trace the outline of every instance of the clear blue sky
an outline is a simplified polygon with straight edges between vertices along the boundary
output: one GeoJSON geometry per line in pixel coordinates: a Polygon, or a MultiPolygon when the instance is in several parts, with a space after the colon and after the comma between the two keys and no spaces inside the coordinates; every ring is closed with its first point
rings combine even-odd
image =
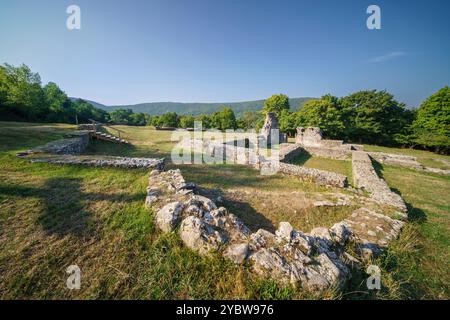
{"type": "Polygon", "coordinates": [[[415,107],[429,95],[450,82],[450,1],[350,0],[335,1],[193,0],[102,1],[98,0],[42,1],[0,0],[0,63],[26,64],[41,75],[43,82],[54,81],[70,96],[80,97],[111,105],[158,101],[203,102],[226,102],[261,99],[276,93],[285,93],[291,97],[312,96],[317,97],[327,93],[340,96],[362,89],[385,89],[394,94],[397,99],[415,107]],[[382,30],[370,30],[366,29],[367,6],[374,3],[381,7],[382,30]],[[81,30],[67,30],[66,25],[66,7],[75,3],[81,7],[81,30]]]}

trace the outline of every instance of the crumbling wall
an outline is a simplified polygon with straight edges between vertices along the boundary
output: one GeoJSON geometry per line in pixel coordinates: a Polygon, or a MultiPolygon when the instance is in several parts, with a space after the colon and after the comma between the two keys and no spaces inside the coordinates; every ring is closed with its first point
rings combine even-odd
{"type": "Polygon", "coordinates": [[[255,273],[263,277],[269,277],[283,284],[291,284],[315,293],[343,289],[350,278],[352,267],[363,267],[363,261],[375,257],[394,239],[398,236],[404,223],[381,214],[364,208],[354,211],[351,216],[329,228],[315,228],[308,233],[296,230],[287,222],[281,222],[275,234],[263,229],[253,233],[238,217],[228,212],[226,208],[217,206],[212,200],[200,194],[196,186],[185,182],[179,170],[172,170],[165,172],[155,170],[150,173],[146,204],[154,213],[155,224],[163,232],[177,232],[184,244],[189,248],[203,255],[218,253],[237,264],[249,261],[255,273]],[[350,255],[345,248],[350,245],[356,249],[354,256],[350,255]]]}
{"type": "Polygon", "coordinates": [[[280,162],[279,165],[279,172],[300,177],[303,179],[311,181],[324,186],[330,186],[335,187],[344,188],[348,185],[347,176],[336,173],[297,165],[280,162]]]}
{"type": "Polygon", "coordinates": [[[153,168],[163,170],[164,168],[164,159],[148,158],[119,157],[109,156],[86,156],[66,155],[61,156],[29,158],[32,163],[42,163],[76,165],[80,165],[98,167],[108,167],[131,168],[144,168],[148,169],[153,168]]]}

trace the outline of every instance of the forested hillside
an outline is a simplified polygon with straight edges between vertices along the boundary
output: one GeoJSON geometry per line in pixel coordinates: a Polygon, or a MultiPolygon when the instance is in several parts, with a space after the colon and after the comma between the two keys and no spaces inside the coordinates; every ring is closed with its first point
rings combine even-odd
{"type": "MultiPolygon", "coordinates": [[[[212,114],[222,109],[226,106],[233,110],[236,116],[242,116],[245,111],[258,111],[262,110],[265,100],[261,100],[225,103],[192,103],[170,102],[155,102],[130,105],[106,106],[93,101],[86,100],[95,106],[109,112],[119,109],[130,109],[136,113],[145,113],[151,115],[161,115],[170,112],[174,112],[180,115],[191,115],[212,114]]],[[[314,98],[306,98],[290,98],[289,100],[291,108],[294,111],[304,105],[304,103],[314,98]]]]}

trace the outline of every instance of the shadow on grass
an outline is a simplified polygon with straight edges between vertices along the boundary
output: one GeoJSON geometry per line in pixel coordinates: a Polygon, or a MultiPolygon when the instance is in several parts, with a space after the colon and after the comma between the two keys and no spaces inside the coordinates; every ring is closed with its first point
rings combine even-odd
{"type": "Polygon", "coordinates": [[[77,237],[92,238],[95,234],[95,230],[92,218],[92,214],[87,208],[86,202],[91,201],[128,202],[145,199],[145,193],[129,194],[119,194],[87,193],[82,191],[82,179],[78,178],[53,178],[47,180],[44,186],[40,188],[14,185],[8,185],[0,184],[0,195],[25,198],[40,198],[43,203],[43,207],[37,219],[37,221],[43,228],[46,233],[62,237],[69,234],[77,237]]]}

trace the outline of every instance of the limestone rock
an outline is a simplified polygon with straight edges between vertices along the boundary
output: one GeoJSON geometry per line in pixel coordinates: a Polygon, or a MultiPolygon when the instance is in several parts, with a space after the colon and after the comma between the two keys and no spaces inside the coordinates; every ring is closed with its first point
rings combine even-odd
{"type": "Polygon", "coordinates": [[[330,235],[329,229],[322,227],[317,227],[313,229],[312,229],[310,233],[310,235],[314,237],[318,237],[323,238],[327,240],[332,240],[331,233],[330,235]]]}

